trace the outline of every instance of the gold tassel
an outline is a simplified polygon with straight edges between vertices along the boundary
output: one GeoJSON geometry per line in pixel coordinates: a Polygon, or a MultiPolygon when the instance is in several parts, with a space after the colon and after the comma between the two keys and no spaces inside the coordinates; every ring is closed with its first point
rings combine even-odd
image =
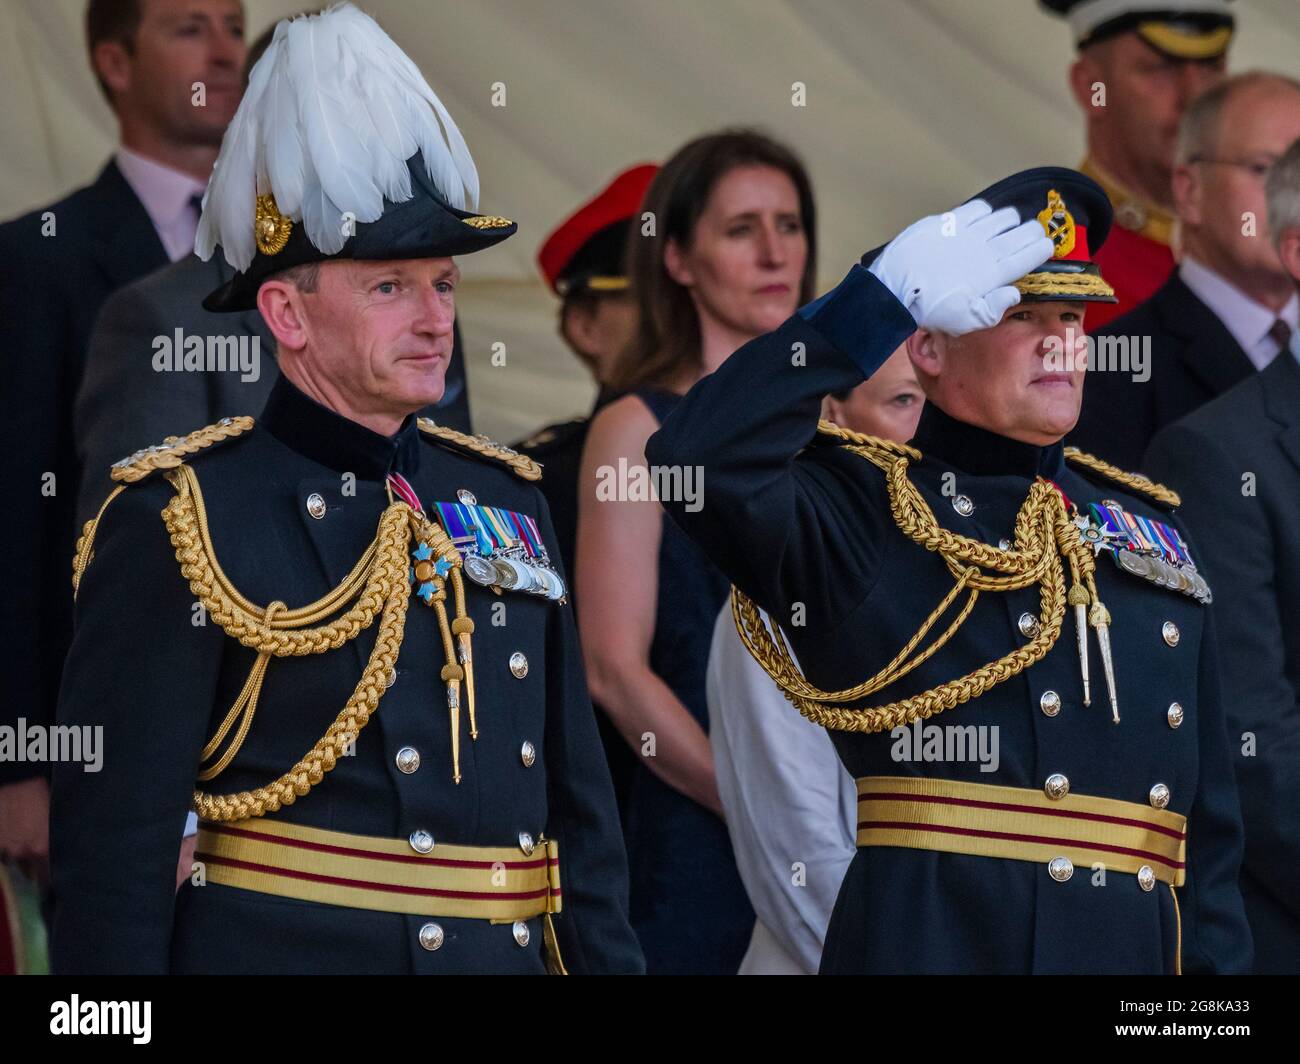
{"type": "Polygon", "coordinates": [[[451,734],[454,782],[459,784],[462,778],[460,770],[460,681],[465,680],[471,739],[477,739],[477,731],[470,637],[474,629],[473,620],[467,616],[463,581],[460,571],[463,560],[445,530],[421,513],[412,513],[411,521],[417,539],[431,548],[436,559],[448,562],[457,616],[449,623],[446,606],[447,592],[446,579],[434,573],[431,580],[434,588],[430,603],[435,608],[446,661],[440,675],[446,685],[451,734]]]}
{"type": "Polygon", "coordinates": [[[447,687],[447,697],[449,712],[453,767],[453,780],[456,785],[461,782],[459,754],[460,747],[459,724],[459,676],[452,672],[453,669],[459,672],[459,667],[449,664],[443,667],[442,675],[447,687]]]}
{"type": "Polygon", "coordinates": [[[453,760],[453,779],[458,785],[461,781],[459,750],[460,684],[464,675],[463,670],[457,662],[445,605],[445,589],[438,580],[433,599],[443,643],[446,663],[441,670],[441,677],[447,687],[447,696],[450,719],[453,760]]]}
{"type": "Polygon", "coordinates": [[[1087,615],[1088,595],[1086,589],[1076,582],[1071,587],[1068,594],[1068,601],[1073,607],[1075,616],[1076,636],[1080,665],[1083,694],[1083,703],[1085,707],[1090,706],[1090,687],[1089,660],[1087,638],[1087,615]]]}
{"type": "Polygon", "coordinates": [[[1096,632],[1111,705],[1114,724],[1120,722],[1115,684],[1114,669],[1109,634],[1110,614],[1100,599],[1095,599],[1092,605],[1089,619],[1096,632]]]}
{"type": "Polygon", "coordinates": [[[471,739],[476,740],[478,736],[476,717],[476,713],[471,636],[475,628],[473,620],[466,614],[464,587],[457,554],[451,576],[456,605],[456,616],[452,624],[452,631],[458,639],[459,659],[464,671],[471,739]]]}

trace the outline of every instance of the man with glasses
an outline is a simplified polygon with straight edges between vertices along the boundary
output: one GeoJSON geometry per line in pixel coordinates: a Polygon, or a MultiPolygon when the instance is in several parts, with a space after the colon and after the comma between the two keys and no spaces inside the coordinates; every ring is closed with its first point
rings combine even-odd
{"type": "Polygon", "coordinates": [[[1264,182],[1272,164],[1300,134],[1300,82],[1272,73],[1255,72],[1236,76],[1200,96],[1186,112],[1181,126],[1172,187],[1181,235],[1179,268],[1151,300],[1094,333],[1096,361],[1086,386],[1082,414],[1069,442],[1125,468],[1137,468],[1154,434],[1270,363],[1287,344],[1300,323],[1300,299],[1278,258],[1269,234],[1264,182]]]}

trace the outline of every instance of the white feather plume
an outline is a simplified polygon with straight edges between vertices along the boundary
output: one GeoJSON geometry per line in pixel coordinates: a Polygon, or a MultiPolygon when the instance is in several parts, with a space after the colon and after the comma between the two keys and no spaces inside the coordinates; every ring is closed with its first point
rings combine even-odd
{"type": "Polygon", "coordinates": [[[476,169],[461,133],[416,66],[370,17],[346,2],[321,13],[280,23],[265,54],[253,68],[245,95],[226,133],[205,197],[194,249],[206,261],[220,244],[230,265],[245,270],[256,254],[253,229],[255,195],[271,192],[281,213],[302,224],[313,245],[328,255],[341,250],[347,238],[346,214],[360,222],[373,222],[381,216],[385,199],[400,204],[412,196],[407,160],[421,150],[427,174],[441,196],[453,207],[474,209],[480,188],[476,169]]]}

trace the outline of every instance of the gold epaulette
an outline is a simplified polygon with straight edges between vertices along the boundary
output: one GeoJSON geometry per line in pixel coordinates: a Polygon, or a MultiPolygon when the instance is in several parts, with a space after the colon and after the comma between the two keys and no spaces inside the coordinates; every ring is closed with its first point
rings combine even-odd
{"type": "Polygon", "coordinates": [[[1181,505],[1181,498],[1175,491],[1141,474],[1129,473],[1075,447],[1069,446],[1063,450],[1066,460],[1134,492],[1163,505],[1173,508],[1181,505]]]}
{"type": "Polygon", "coordinates": [[[523,479],[531,481],[541,480],[542,466],[531,458],[513,449],[497,443],[482,435],[471,435],[439,425],[427,418],[419,418],[418,425],[420,431],[438,443],[456,450],[495,460],[505,465],[523,479]]]}
{"type": "Polygon", "coordinates": [[[176,468],[189,456],[222,441],[239,436],[253,428],[254,420],[250,416],[227,417],[183,437],[169,436],[161,443],[144,448],[114,463],[110,471],[111,480],[122,483],[133,483],[145,478],[156,470],[176,468]]]}
{"type": "Polygon", "coordinates": [[[114,463],[110,469],[110,478],[118,484],[107,497],[95,516],[86,522],[76,544],[73,561],[72,587],[75,600],[83,574],[93,558],[94,540],[98,525],[109,505],[129,484],[143,480],[157,469],[172,469],[182,464],[186,457],[224,440],[238,436],[251,429],[255,423],[250,416],[229,417],[182,437],[169,436],[160,444],[146,447],[114,463]]]}

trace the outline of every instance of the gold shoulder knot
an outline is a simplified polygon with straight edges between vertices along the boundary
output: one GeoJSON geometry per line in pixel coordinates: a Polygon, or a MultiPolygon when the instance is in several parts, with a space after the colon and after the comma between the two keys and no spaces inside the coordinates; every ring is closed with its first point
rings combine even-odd
{"type": "Polygon", "coordinates": [[[907,457],[913,460],[919,460],[922,456],[920,451],[905,444],[848,429],[826,419],[820,419],[817,428],[818,435],[823,443],[845,444],[868,449],[874,452],[887,452],[892,455],[907,457]]]}
{"type": "Polygon", "coordinates": [[[192,432],[183,437],[169,436],[161,443],[144,448],[114,463],[110,471],[111,480],[121,483],[135,483],[159,469],[172,469],[182,464],[186,456],[196,453],[225,440],[239,436],[253,428],[254,419],[246,416],[224,418],[214,424],[192,432]]]}
{"type": "Polygon", "coordinates": [[[1128,489],[1169,507],[1178,507],[1181,503],[1181,498],[1175,491],[1141,474],[1129,473],[1075,447],[1068,446],[1063,450],[1066,460],[1128,489]]]}
{"type": "Polygon", "coordinates": [[[536,461],[512,448],[499,444],[483,435],[471,435],[439,425],[427,418],[419,418],[418,423],[419,430],[437,442],[457,450],[468,451],[474,454],[501,462],[523,479],[531,481],[541,480],[542,466],[536,461]]]}

